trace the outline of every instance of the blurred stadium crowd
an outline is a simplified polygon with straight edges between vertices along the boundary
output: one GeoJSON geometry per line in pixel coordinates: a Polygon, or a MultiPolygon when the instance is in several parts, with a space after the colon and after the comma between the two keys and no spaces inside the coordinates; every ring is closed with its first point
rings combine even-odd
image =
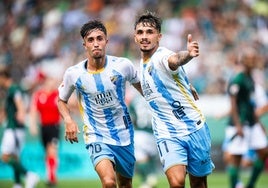
{"type": "Polygon", "coordinates": [[[200,94],[225,94],[226,83],[234,71],[237,61],[239,50],[250,44],[259,52],[257,63],[259,68],[256,72],[256,80],[267,89],[268,73],[268,2],[264,0],[219,0],[215,1],[209,0],[111,0],[4,0],[0,2],[0,68],[9,65],[13,67],[13,72],[16,81],[20,81],[29,92],[43,73],[61,77],[63,71],[66,67],[76,63],[84,58],[84,51],[79,31],[83,23],[90,19],[99,18],[107,25],[109,37],[108,54],[129,57],[137,66],[139,61],[139,51],[136,47],[133,40],[133,26],[136,16],[146,10],[156,11],[163,18],[163,35],[162,44],[174,50],[185,49],[187,33],[192,33],[194,40],[199,41],[201,55],[186,67],[191,81],[200,94]]]}

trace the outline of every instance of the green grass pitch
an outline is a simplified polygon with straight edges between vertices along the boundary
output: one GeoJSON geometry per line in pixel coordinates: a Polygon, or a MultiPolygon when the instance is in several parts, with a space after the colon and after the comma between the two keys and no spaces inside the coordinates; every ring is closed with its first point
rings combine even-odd
{"type": "MultiPolygon", "coordinates": [[[[99,180],[87,180],[81,179],[83,180],[61,180],[63,179],[59,180],[57,188],[101,188],[101,185],[99,180]]],[[[214,173],[209,176],[208,177],[208,186],[211,188],[228,188],[228,179],[225,173],[221,172],[212,172],[214,173]]],[[[259,179],[256,188],[267,188],[268,186],[268,172],[264,172],[259,179]]],[[[161,176],[157,179],[159,180],[157,187],[158,188],[167,188],[169,187],[166,179],[165,176],[161,176]]],[[[9,180],[0,180],[0,188],[8,188],[12,187],[12,182],[9,180]]],[[[133,183],[133,188],[138,188],[140,183],[140,179],[136,176],[133,183]]],[[[249,175],[249,172],[243,172],[241,176],[242,176],[242,181],[245,183],[249,175]]],[[[36,188],[46,188],[45,182],[44,181],[40,181],[37,186],[36,188]]],[[[188,176],[187,178],[186,187],[190,188],[189,187],[188,176]]]]}

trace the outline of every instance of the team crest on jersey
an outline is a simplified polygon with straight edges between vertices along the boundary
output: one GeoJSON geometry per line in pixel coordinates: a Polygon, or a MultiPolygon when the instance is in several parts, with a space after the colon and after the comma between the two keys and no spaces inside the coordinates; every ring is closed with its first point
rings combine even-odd
{"type": "Polygon", "coordinates": [[[118,76],[116,75],[112,76],[111,75],[110,79],[113,84],[117,84],[116,83],[118,79],[118,76]]]}
{"type": "Polygon", "coordinates": [[[149,66],[148,69],[147,69],[150,76],[152,75],[152,71],[153,67],[151,66],[149,66]]]}

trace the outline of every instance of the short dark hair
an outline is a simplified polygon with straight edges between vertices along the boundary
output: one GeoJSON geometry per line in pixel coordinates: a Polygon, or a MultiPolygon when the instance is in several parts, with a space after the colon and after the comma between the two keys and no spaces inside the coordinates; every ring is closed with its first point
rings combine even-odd
{"type": "Polygon", "coordinates": [[[134,29],[136,29],[137,25],[140,23],[142,23],[144,25],[148,25],[153,27],[159,31],[160,34],[161,30],[161,27],[162,21],[160,17],[156,16],[156,13],[148,11],[147,11],[139,17],[137,19],[134,25],[134,29]]]}
{"type": "Polygon", "coordinates": [[[1,68],[0,71],[0,76],[4,77],[5,78],[11,78],[11,68],[9,67],[3,67],[5,68],[1,68]]]}
{"type": "Polygon", "coordinates": [[[107,36],[107,32],[106,28],[102,22],[98,20],[91,20],[89,21],[82,26],[80,32],[81,37],[84,38],[87,34],[88,32],[92,30],[97,29],[101,31],[107,36]]]}

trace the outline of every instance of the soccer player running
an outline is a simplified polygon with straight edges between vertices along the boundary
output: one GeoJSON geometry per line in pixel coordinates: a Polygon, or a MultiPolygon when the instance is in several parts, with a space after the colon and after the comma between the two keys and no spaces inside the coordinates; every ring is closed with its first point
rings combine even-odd
{"type": "Polygon", "coordinates": [[[160,47],[159,44],[161,37],[161,19],[151,12],[147,12],[136,19],[134,27],[135,31],[134,39],[141,51],[141,83],[144,96],[150,107],[152,114],[152,124],[158,147],[161,162],[171,188],[181,188],[185,187],[185,182],[186,174],[189,172],[190,186],[194,188],[203,188],[207,187],[207,175],[211,173],[214,167],[210,154],[211,146],[211,139],[209,130],[204,116],[197,106],[186,76],[183,65],[189,62],[194,57],[199,55],[198,43],[192,40],[192,36],[188,35],[187,50],[176,53],[164,47],[160,47]]]}
{"type": "Polygon", "coordinates": [[[3,134],[1,149],[1,155],[2,161],[6,163],[12,167],[14,174],[14,188],[23,188],[21,176],[25,174],[25,188],[34,188],[39,180],[39,176],[31,171],[27,171],[21,162],[19,157],[25,140],[25,129],[26,107],[23,98],[23,92],[21,88],[18,84],[14,82],[11,75],[11,71],[9,67],[0,70],[0,87],[4,88],[6,92],[5,104],[4,109],[4,119],[6,122],[6,127],[3,134]]]}
{"type": "Polygon", "coordinates": [[[32,96],[32,101],[31,101],[29,117],[30,123],[30,131],[32,135],[38,135],[38,125],[40,122],[41,140],[43,145],[45,149],[45,163],[47,172],[48,186],[51,187],[56,186],[57,182],[58,152],[58,143],[60,135],[60,123],[61,119],[57,104],[58,94],[58,88],[57,90],[58,84],[57,79],[53,76],[51,76],[47,73],[42,73],[43,77],[40,81],[40,87],[35,90],[32,96]]]}
{"type": "Polygon", "coordinates": [[[83,125],[84,141],[95,169],[99,176],[103,188],[116,188],[117,186],[121,188],[131,188],[135,162],[133,139],[134,135],[134,130],[127,107],[125,103],[125,92],[126,82],[131,83],[141,94],[141,88],[138,74],[131,61],[126,58],[106,55],[106,46],[108,42],[106,27],[100,21],[94,20],[83,25],[80,32],[87,55],[86,59],[75,65],[68,68],[65,73],[62,84],[59,87],[59,99],[58,104],[59,110],[63,118],[65,125],[65,129],[66,139],[72,143],[78,141],[77,133],[79,133],[79,129],[77,124],[72,118],[69,112],[67,104],[69,98],[72,92],[76,90],[81,113],[83,120],[83,125]]]}
{"type": "Polygon", "coordinates": [[[252,188],[255,186],[257,179],[261,173],[264,167],[265,160],[268,154],[267,141],[266,135],[264,129],[259,120],[255,112],[256,104],[256,99],[253,98],[254,94],[254,90],[256,89],[252,76],[252,71],[255,67],[256,63],[256,54],[255,50],[249,47],[250,48],[243,48],[241,54],[240,60],[240,64],[243,66],[243,70],[236,74],[230,82],[228,86],[228,93],[230,98],[231,108],[230,116],[228,124],[230,124],[226,128],[225,140],[229,140],[226,144],[225,148],[229,155],[227,162],[227,169],[229,174],[230,182],[230,187],[234,188],[239,179],[239,170],[241,166],[242,156],[249,150],[255,150],[258,156],[257,160],[254,162],[251,176],[247,185],[247,188],[252,188]]]}

